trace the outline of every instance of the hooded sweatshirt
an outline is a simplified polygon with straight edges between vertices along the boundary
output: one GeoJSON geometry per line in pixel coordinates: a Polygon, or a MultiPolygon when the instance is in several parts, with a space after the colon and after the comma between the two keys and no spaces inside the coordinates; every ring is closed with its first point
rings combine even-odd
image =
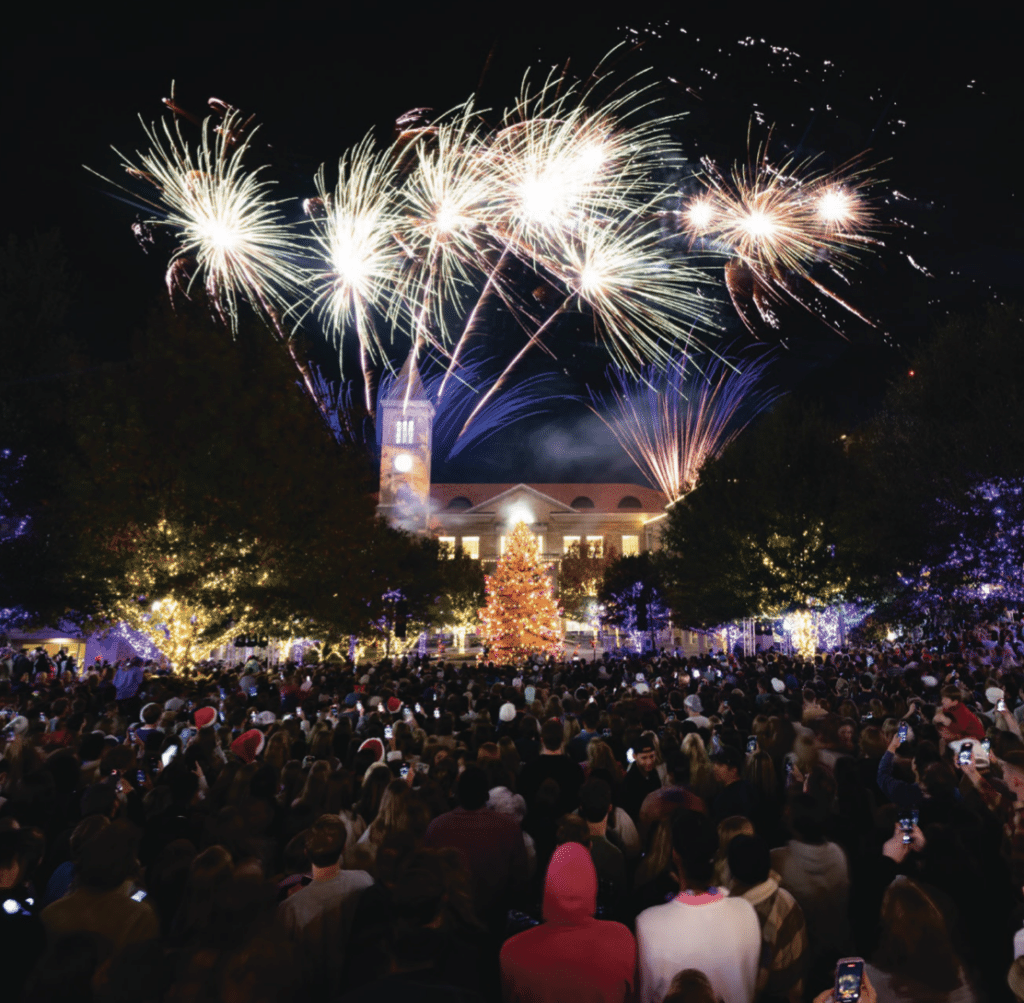
{"type": "Polygon", "coordinates": [[[847,911],[850,882],[846,856],[841,847],[834,843],[810,844],[791,839],[786,846],[771,851],[771,867],[779,874],[781,886],[791,893],[803,911],[813,952],[819,954],[825,952],[844,952],[849,945],[849,929],[847,911]]]}
{"type": "Polygon", "coordinates": [[[544,923],[514,936],[503,945],[500,960],[505,1003],[557,1003],[568,999],[576,1003],[622,1003],[632,990],[636,960],[636,946],[632,933],[620,923],[594,919],[598,885],[596,872],[589,851],[580,844],[569,842],[556,848],[547,871],[543,904],[544,923]]]}

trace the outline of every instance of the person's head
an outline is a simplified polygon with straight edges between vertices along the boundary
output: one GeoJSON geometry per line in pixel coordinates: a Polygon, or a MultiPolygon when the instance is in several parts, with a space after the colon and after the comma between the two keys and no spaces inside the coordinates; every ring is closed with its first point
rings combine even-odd
{"type": "Polygon", "coordinates": [[[593,738],[587,743],[587,760],[592,774],[595,770],[603,770],[613,777],[621,777],[621,768],[610,745],[601,739],[593,738]]]}
{"type": "Polygon", "coordinates": [[[721,1003],[721,998],[716,995],[710,981],[705,973],[697,969],[684,969],[677,973],[670,984],[667,994],[663,997],[663,1003],[721,1003]]]}
{"type": "Polygon", "coordinates": [[[729,843],[727,855],[730,871],[736,887],[749,888],[758,885],[767,880],[771,869],[770,852],[767,843],[756,835],[741,834],[734,837],[729,843]]]}
{"type": "Polygon", "coordinates": [[[337,815],[322,815],[309,829],[306,838],[306,854],[312,865],[317,868],[328,868],[338,864],[345,847],[347,832],[344,822],[337,815]]]}
{"type": "Polygon", "coordinates": [[[702,890],[708,887],[714,872],[714,861],[718,846],[718,832],[712,820],[704,813],[686,809],[677,812],[672,822],[673,860],[682,888],[702,890]]]}
{"type": "Polygon", "coordinates": [[[710,773],[710,762],[705,745],[698,733],[692,732],[684,736],[681,745],[682,752],[686,755],[690,762],[691,777],[698,777],[710,773]]]}
{"type": "Polygon", "coordinates": [[[152,727],[158,723],[163,713],[163,709],[161,705],[156,703],[150,703],[143,707],[140,717],[143,724],[148,727],[152,727]]]}
{"type": "Polygon", "coordinates": [[[610,786],[604,779],[592,778],[585,783],[580,791],[580,815],[589,823],[600,823],[607,819],[612,803],[610,786]]]}
{"type": "Polygon", "coordinates": [[[638,768],[646,774],[650,774],[656,767],[658,752],[656,738],[652,732],[644,731],[640,736],[634,748],[635,761],[638,768]]]}
{"type": "Polygon", "coordinates": [[[775,798],[777,787],[777,778],[772,760],[768,753],[760,750],[750,756],[744,769],[744,777],[766,798],[770,800],[775,798]]]}
{"type": "Polygon", "coordinates": [[[876,965],[892,975],[895,989],[914,988],[939,994],[948,993],[960,984],[960,963],[950,939],[945,919],[934,902],[916,882],[902,878],[890,884],[883,898],[881,913],[881,937],[874,958],[876,965]]]}
{"type": "Polygon", "coordinates": [[[110,891],[136,875],[138,865],[136,857],[139,835],[136,829],[127,822],[116,822],[101,828],[82,846],[76,871],[80,886],[98,891],[110,891]]]}
{"type": "Polygon", "coordinates": [[[941,707],[943,711],[948,712],[961,702],[961,693],[958,687],[954,684],[944,685],[940,691],[941,701],[941,707]]]}
{"type": "Polygon", "coordinates": [[[820,803],[813,795],[806,793],[798,793],[792,800],[789,807],[789,824],[795,838],[800,842],[810,844],[819,844],[824,842],[824,819],[825,813],[820,803]]]}
{"type": "Polygon", "coordinates": [[[562,723],[558,720],[554,718],[550,718],[544,722],[541,730],[541,740],[544,749],[551,753],[558,753],[562,750],[564,734],[564,729],[562,723]]]}
{"type": "Polygon", "coordinates": [[[716,781],[723,786],[727,786],[739,780],[744,763],[743,753],[731,746],[725,745],[711,757],[712,769],[716,781]]]}
{"type": "Polygon", "coordinates": [[[921,788],[929,798],[950,800],[954,798],[957,785],[957,777],[951,766],[944,761],[930,763],[921,774],[920,783],[921,788]]]}
{"type": "Polygon", "coordinates": [[[467,766],[458,779],[456,789],[459,806],[466,810],[477,810],[484,807],[488,799],[489,791],[487,775],[480,767],[471,764],[467,766]]]}
{"type": "Polygon", "coordinates": [[[579,815],[567,814],[562,816],[559,820],[555,836],[555,845],[561,845],[570,842],[578,843],[583,846],[589,848],[591,843],[591,833],[586,820],[579,815]]]}
{"type": "Polygon", "coordinates": [[[732,815],[718,823],[717,830],[719,841],[718,857],[722,860],[726,858],[728,848],[734,838],[740,835],[753,836],[755,831],[752,821],[741,815],[732,815]]]}

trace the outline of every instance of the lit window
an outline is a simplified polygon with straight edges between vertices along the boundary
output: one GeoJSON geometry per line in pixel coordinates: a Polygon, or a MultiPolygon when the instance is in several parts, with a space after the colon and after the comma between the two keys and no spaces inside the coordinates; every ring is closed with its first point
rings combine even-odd
{"type": "Polygon", "coordinates": [[[456,537],[439,537],[440,551],[440,557],[446,557],[449,559],[453,559],[455,555],[456,537]]]}
{"type": "Polygon", "coordinates": [[[464,537],[462,539],[462,547],[465,555],[473,559],[479,559],[480,553],[480,541],[479,537],[464,537]]]}
{"type": "Polygon", "coordinates": [[[581,540],[580,536],[563,536],[563,552],[568,553],[573,546],[579,547],[581,540]]]}
{"type": "Polygon", "coordinates": [[[587,548],[587,555],[592,558],[603,558],[604,540],[602,536],[589,536],[586,538],[587,548]]]}
{"type": "Polygon", "coordinates": [[[639,536],[635,535],[622,535],[622,556],[639,556],[639,536]]]}
{"type": "Polygon", "coordinates": [[[542,556],[544,552],[544,537],[541,533],[536,536],[537,550],[538,548],[538,554],[542,556]]]}
{"type": "Polygon", "coordinates": [[[396,423],[396,430],[395,443],[398,445],[409,445],[413,444],[414,438],[414,419],[399,419],[396,423]]]}
{"type": "Polygon", "coordinates": [[[505,553],[506,549],[506,545],[507,537],[502,534],[499,539],[499,555],[503,557],[505,553]]]}

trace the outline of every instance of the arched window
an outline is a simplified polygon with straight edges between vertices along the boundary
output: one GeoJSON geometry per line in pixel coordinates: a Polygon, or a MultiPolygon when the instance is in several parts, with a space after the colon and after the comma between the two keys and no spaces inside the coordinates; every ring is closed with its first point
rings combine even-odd
{"type": "Polygon", "coordinates": [[[642,509],[642,504],[640,500],[634,496],[625,496],[618,502],[618,509],[642,509]]]}
{"type": "Polygon", "coordinates": [[[456,511],[469,509],[473,507],[471,500],[463,496],[457,496],[449,501],[446,507],[448,511],[456,511]]]}
{"type": "Polygon", "coordinates": [[[586,496],[579,496],[572,501],[571,506],[576,509],[594,509],[595,505],[592,499],[586,496]]]}

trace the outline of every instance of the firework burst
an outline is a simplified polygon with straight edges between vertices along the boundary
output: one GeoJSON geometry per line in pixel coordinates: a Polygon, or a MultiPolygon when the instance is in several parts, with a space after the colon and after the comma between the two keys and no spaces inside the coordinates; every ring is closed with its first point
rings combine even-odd
{"type": "Polygon", "coordinates": [[[768,361],[764,356],[731,362],[716,356],[699,371],[690,355],[682,355],[663,371],[649,365],[636,378],[616,367],[608,368],[612,386],[609,399],[591,390],[591,407],[615,436],[633,461],[673,503],[695,488],[703,464],[721,454],[756,414],[777,398],[773,390],[759,389],[768,361]]]}
{"type": "MultiPolygon", "coordinates": [[[[139,164],[117,151],[128,174],[151,185],[156,194],[141,199],[156,214],[143,225],[172,231],[177,245],[167,267],[168,289],[179,288],[190,295],[196,281],[201,281],[212,307],[237,331],[239,299],[244,299],[259,313],[278,323],[277,309],[295,301],[303,282],[297,263],[297,242],[281,211],[282,202],[269,197],[274,183],[262,176],[262,166],[250,171],[243,165],[256,129],[246,132],[247,123],[236,110],[227,107],[219,125],[210,116],[202,122],[199,142],[193,147],[182,136],[178,119],[153,124],[142,123],[150,148],[137,156],[139,164]]],[[[139,192],[117,185],[139,199],[139,192]]]]}
{"type": "Polygon", "coordinates": [[[774,306],[787,297],[810,309],[797,287],[804,280],[815,290],[867,323],[871,323],[863,314],[816,279],[811,272],[822,261],[841,276],[860,250],[878,241],[870,234],[875,220],[866,192],[872,181],[865,166],[856,159],[831,172],[815,172],[814,161],[770,163],[765,143],[748,165],[736,166],[728,177],[708,161],[704,161],[703,191],[688,201],[680,215],[681,225],[693,243],[724,250],[732,256],[725,269],[726,287],[741,319],[754,334],[756,325],[747,304],[751,303],[762,321],[772,327],[779,326],[774,306]]]}
{"type": "Polygon", "coordinates": [[[350,324],[355,327],[365,385],[365,401],[368,412],[373,413],[371,376],[373,363],[382,353],[382,344],[377,329],[377,321],[406,307],[393,293],[398,286],[405,252],[393,236],[399,223],[395,197],[398,183],[398,170],[392,150],[379,150],[369,135],[339,161],[337,185],[328,191],[323,167],[316,176],[317,200],[311,204],[317,260],[307,275],[314,305],[339,343],[350,324]]]}

